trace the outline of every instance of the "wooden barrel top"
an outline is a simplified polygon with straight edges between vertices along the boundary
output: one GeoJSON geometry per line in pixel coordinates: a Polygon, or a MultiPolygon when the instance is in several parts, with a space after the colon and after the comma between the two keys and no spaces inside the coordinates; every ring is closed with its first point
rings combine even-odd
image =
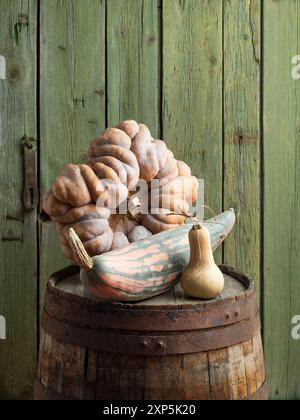
{"type": "Polygon", "coordinates": [[[223,266],[225,282],[225,286],[223,292],[216,299],[208,300],[203,300],[192,298],[186,295],[179,284],[162,294],[149,299],[138,302],[122,303],[115,302],[111,303],[103,302],[87,290],[84,287],[80,279],[78,269],[73,267],[68,268],[71,274],[67,276],[67,270],[63,278],[59,278],[55,274],[50,281],[51,286],[55,287],[63,293],[66,293],[89,299],[95,302],[99,302],[108,306],[113,305],[113,307],[126,308],[132,307],[150,309],[164,308],[185,307],[185,308],[210,304],[215,304],[219,301],[223,301],[229,299],[239,299],[245,296],[252,288],[251,282],[247,276],[239,274],[235,271],[223,266]]]}
{"type": "Polygon", "coordinates": [[[254,283],[247,275],[240,273],[228,266],[220,266],[225,278],[225,289],[218,298],[211,300],[203,300],[186,297],[179,284],[163,294],[150,299],[134,303],[103,302],[85,291],[79,276],[79,269],[73,265],[56,273],[49,279],[45,301],[45,310],[48,314],[77,324],[111,328],[144,330],[167,329],[167,330],[209,328],[238,322],[253,316],[257,311],[254,283]]]}
{"type": "Polygon", "coordinates": [[[247,275],[242,274],[227,266],[220,267],[225,276],[225,287],[223,293],[216,299],[207,301],[185,297],[179,285],[162,295],[137,303],[123,303],[103,302],[91,296],[87,296],[80,281],[78,268],[72,266],[53,274],[48,283],[43,314],[42,327],[47,333],[54,336],[59,340],[104,351],[114,351],[118,348],[123,348],[126,353],[147,354],[167,354],[192,352],[224,347],[246,341],[259,332],[260,328],[260,323],[254,285],[247,275]]]}

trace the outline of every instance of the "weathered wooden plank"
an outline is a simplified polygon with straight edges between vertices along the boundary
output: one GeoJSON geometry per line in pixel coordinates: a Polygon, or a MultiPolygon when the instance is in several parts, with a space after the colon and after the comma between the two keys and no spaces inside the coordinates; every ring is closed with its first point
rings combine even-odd
{"type": "Polygon", "coordinates": [[[160,107],[159,103],[160,97],[160,73],[159,69],[160,61],[160,26],[158,20],[158,8],[160,0],[115,0],[107,2],[107,78],[108,106],[107,111],[109,127],[124,119],[132,118],[147,125],[154,136],[159,135],[160,107]]]}
{"type": "Polygon", "coordinates": [[[224,29],[224,135],[224,207],[234,207],[237,213],[237,223],[233,233],[224,245],[224,258],[226,262],[251,275],[255,279],[258,295],[260,282],[260,246],[261,240],[260,233],[260,151],[261,147],[260,126],[260,0],[248,0],[241,2],[237,0],[224,0],[224,29]]]}
{"type": "MultiPolygon", "coordinates": [[[[32,397],[32,391],[36,362],[36,279],[37,259],[36,236],[36,210],[26,211],[22,207],[23,169],[21,146],[21,140],[24,135],[37,140],[36,119],[36,22],[37,4],[36,0],[17,0],[13,2],[6,0],[0,0],[0,55],[4,57],[6,62],[6,79],[0,81],[0,153],[1,157],[0,174],[1,183],[0,196],[0,252],[1,260],[0,283],[0,315],[6,316],[7,340],[0,340],[0,399],[24,399],[32,397]]],[[[32,139],[34,147],[37,143],[32,139]]]]}
{"type": "Polygon", "coordinates": [[[209,372],[210,390],[210,400],[231,400],[231,394],[230,389],[228,385],[229,381],[228,376],[229,376],[228,372],[229,368],[228,363],[228,352],[226,348],[225,349],[215,350],[208,353],[209,372]]]}
{"type": "Polygon", "coordinates": [[[86,389],[85,362],[85,349],[71,344],[59,342],[54,338],[47,334],[43,333],[43,339],[41,342],[41,354],[43,354],[39,368],[39,379],[42,385],[56,394],[60,394],[66,397],[71,397],[77,399],[86,399],[86,389]]]}
{"type": "MultiPolygon", "coordinates": [[[[163,400],[170,399],[170,394],[173,399],[185,399],[185,393],[190,391],[186,389],[191,385],[188,382],[185,388],[185,375],[186,373],[183,369],[183,355],[168,355],[163,357],[151,357],[145,358],[145,400],[163,400]]],[[[192,387],[192,391],[196,388],[192,387]]],[[[196,369],[196,375],[198,373],[196,369]]]]}
{"type": "Polygon", "coordinates": [[[262,345],[262,340],[261,335],[258,335],[254,337],[252,341],[253,345],[253,353],[255,357],[255,362],[257,374],[256,376],[257,386],[256,390],[257,389],[262,388],[260,387],[264,384],[266,377],[266,375],[264,363],[264,357],[262,345]]]}
{"type": "Polygon", "coordinates": [[[182,369],[184,373],[183,377],[184,379],[184,386],[186,390],[184,398],[187,400],[190,400],[195,398],[201,400],[209,400],[210,398],[209,368],[208,363],[208,357],[207,353],[203,352],[204,353],[197,353],[187,354],[182,356],[182,369]]]}
{"type": "MultiPolygon", "coordinates": [[[[247,390],[247,379],[246,374],[245,363],[243,355],[243,343],[235,346],[230,347],[227,349],[229,366],[228,367],[228,378],[231,396],[231,399],[235,400],[240,399],[244,399],[248,397],[247,390]]],[[[256,374],[260,374],[257,371],[256,374]]]]}
{"type": "Polygon", "coordinates": [[[260,372],[257,372],[256,366],[257,360],[257,355],[254,351],[253,340],[251,340],[243,344],[243,355],[245,367],[246,381],[247,387],[247,391],[248,397],[256,392],[256,390],[260,388],[260,386],[258,386],[258,375],[260,375],[260,372]]]}
{"type": "Polygon", "coordinates": [[[248,399],[260,389],[264,382],[265,378],[264,361],[262,351],[261,335],[259,334],[252,339],[235,346],[224,349],[217,350],[208,352],[210,387],[210,398],[223,400],[234,399],[248,399]]]}
{"type": "Polygon", "coordinates": [[[86,363],[85,369],[86,391],[86,399],[89,400],[95,400],[96,396],[96,383],[97,379],[98,361],[98,354],[96,351],[87,349],[84,351],[86,352],[85,357],[85,365],[86,363]]]}
{"type": "Polygon", "coordinates": [[[199,2],[195,0],[186,1],[174,0],[163,2],[163,137],[177,158],[185,161],[190,165],[194,175],[205,180],[205,201],[217,214],[222,208],[222,1],[216,0],[199,2]]]}
{"type": "Polygon", "coordinates": [[[271,395],[274,399],[300,398],[299,380],[300,374],[300,366],[299,362],[300,348],[299,341],[293,341],[290,334],[292,317],[300,313],[299,264],[299,238],[300,234],[299,211],[300,189],[299,179],[300,171],[299,120],[300,94],[300,81],[292,78],[292,58],[300,53],[300,1],[265,1],[264,6],[264,148],[265,183],[264,203],[264,228],[265,232],[264,249],[264,273],[265,277],[264,290],[264,339],[271,395]]]}
{"type": "Polygon", "coordinates": [[[140,369],[135,369],[129,370],[125,369],[120,372],[120,390],[119,399],[124,400],[144,400],[144,393],[145,377],[144,368],[140,369]]]}
{"type": "MultiPolygon", "coordinates": [[[[41,154],[41,193],[44,194],[50,187],[55,178],[59,174],[66,163],[84,161],[89,141],[105,128],[105,2],[101,0],[71,1],[52,0],[41,2],[41,24],[40,47],[41,51],[40,106],[41,154]]],[[[52,272],[67,264],[60,250],[58,237],[52,224],[40,224],[40,258],[41,298],[44,294],[44,285],[52,272]]]]}

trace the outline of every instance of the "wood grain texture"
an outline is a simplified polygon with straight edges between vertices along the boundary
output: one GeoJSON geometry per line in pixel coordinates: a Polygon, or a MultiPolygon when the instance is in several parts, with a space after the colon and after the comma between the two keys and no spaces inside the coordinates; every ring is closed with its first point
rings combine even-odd
{"type": "Polygon", "coordinates": [[[209,371],[210,385],[210,400],[230,400],[231,393],[230,392],[230,388],[227,386],[228,382],[228,356],[227,349],[221,349],[210,352],[207,356],[208,360],[209,371]]]}
{"type": "Polygon", "coordinates": [[[256,360],[255,354],[253,351],[253,340],[252,340],[243,345],[243,356],[244,360],[245,372],[247,380],[247,392],[248,394],[252,394],[258,386],[257,379],[256,375],[252,374],[255,372],[256,360]]]}
{"type": "Polygon", "coordinates": [[[235,400],[239,398],[245,399],[247,396],[247,381],[246,372],[243,354],[243,345],[237,345],[227,349],[228,357],[228,379],[230,386],[231,399],[235,400]]]}
{"type": "Polygon", "coordinates": [[[255,355],[254,359],[256,368],[258,372],[258,374],[256,378],[256,384],[258,387],[265,382],[266,376],[264,361],[264,356],[262,344],[262,339],[261,335],[257,335],[255,338],[254,336],[252,341],[253,347],[253,355],[255,355]]]}
{"type": "Polygon", "coordinates": [[[98,355],[96,351],[87,349],[85,355],[85,366],[86,388],[86,399],[89,400],[94,400],[96,397],[96,389],[98,362],[98,355]]]}
{"type": "Polygon", "coordinates": [[[237,213],[237,222],[233,233],[224,245],[224,260],[248,273],[255,280],[258,294],[260,289],[260,219],[261,215],[260,190],[260,151],[261,147],[260,126],[260,0],[247,0],[241,2],[237,0],[225,0],[223,13],[224,35],[224,116],[224,207],[233,207],[237,213]]]}
{"type": "Polygon", "coordinates": [[[100,352],[96,353],[69,343],[62,343],[42,331],[38,380],[50,392],[60,395],[62,399],[131,400],[231,400],[247,399],[254,395],[262,386],[264,371],[260,335],[244,343],[219,350],[198,353],[178,355],[156,356],[127,355],[120,353],[100,352]],[[248,385],[250,380],[254,383],[252,389],[248,385]],[[249,364],[249,357],[256,362],[249,364]],[[254,340],[258,345],[253,345],[254,340]]]}
{"type": "Polygon", "coordinates": [[[41,348],[44,356],[43,361],[39,367],[39,372],[42,385],[54,390],[56,393],[60,394],[67,390],[66,396],[67,395],[77,399],[86,399],[86,395],[85,356],[85,349],[77,346],[61,343],[50,336],[46,334],[42,333],[41,338],[41,348]]]}
{"type": "Polygon", "coordinates": [[[291,339],[292,317],[300,313],[299,262],[299,243],[300,229],[299,214],[300,186],[299,182],[300,168],[299,120],[300,100],[300,82],[292,78],[292,57],[300,53],[300,1],[266,1],[264,5],[264,108],[263,112],[264,126],[265,205],[264,214],[264,229],[265,233],[264,250],[264,274],[265,278],[264,289],[264,338],[268,373],[270,380],[271,395],[275,399],[300,399],[300,347],[299,342],[291,339]]]}
{"type": "Polygon", "coordinates": [[[210,397],[213,401],[215,399],[228,400],[242,398],[246,399],[264,384],[265,378],[265,371],[263,363],[263,358],[261,337],[260,334],[254,337],[250,340],[241,344],[224,349],[212,351],[208,353],[210,384],[210,397]]]}
{"type": "Polygon", "coordinates": [[[108,97],[107,112],[108,118],[107,125],[112,126],[125,119],[134,119],[147,125],[153,136],[159,136],[160,108],[159,104],[160,98],[160,29],[158,19],[158,7],[161,0],[107,0],[107,89],[108,97]]]}
{"type": "MultiPolygon", "coordinates": [[[[175,157],[183,160],[189,164],[193,174],[205,182],[205,204],[209,206],[217,213],[221,211],[222,205],[222,2],[218,0],[200,2],[196,0],[185,1],[177,0],[163,1],[163,91],[162,95],[163,105],[163,138],[174,153],[175,157]]],[[[220,263],[220,251],[217,258],[220,263]]]]}
{"type": "Polygon", "coordinates": [[[36,119],[36,24],[37,0],[16,1],[0,0],[0,55],[5,57],[7,66],[6,79],[0,81],[0,153],[1,157],[0,174],[1,183],[0,194],[0,256],[1,260],[0,281],[0,314],[5,316],[7,324],[7,340],[0,340],[0,399],[24,399],[32,397],[33,384],[36,360],[36,309],[36,297],[37,293],[36,282],[37,257],[36,240],[36,210],[25,211],[22,204],[23,170],[21,141],[24,135],[37,140],[36,119]]]}
{"type": "MultiPolygon", "coordinates": [[[[41,191],[42,195],[49,189],[56,176],[60,173],[64,165],[69,162],[85,161],[88,143],[105,128],[105,2],[101,0],[73,1],[52,0],[41,2],[40,64],[41,69],[40,82],[40,120],[41,142],[41,191]]],[[[40,269],[41,289],[40,294],[43,299],[44,286],[50,273],[68,263],[63,257],[59,245],[58,237],[52,224],[40,224],[40,269]]]]}
{"type": "Polygon", "coordinates": [[[213,0],[208,2],[171,0],[163,3],[163,128],[164,138],[170,148],[179,159],[184,159],[191,167],[193,174],[205,179],[206,203],[212,207],[217,212],[222,208],[222,126],[222,33],[222,2],[213,0]]]}

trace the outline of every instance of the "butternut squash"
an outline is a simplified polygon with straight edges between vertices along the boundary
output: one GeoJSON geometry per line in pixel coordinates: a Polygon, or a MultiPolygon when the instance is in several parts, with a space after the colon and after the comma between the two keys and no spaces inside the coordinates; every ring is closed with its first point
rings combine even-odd
{"type": "Polygon", "coordinates": [[[215,263],[213,255],[209,230],[202,223],[196,223],[191,229],[189,233],[190,253],[190,258],[188,266],[183,272],[181,276],[181,284],[183,289],[189,296],[204,299],[211,299],[217,297],[222,291],[224,287],[224,275],[215,263]]]}

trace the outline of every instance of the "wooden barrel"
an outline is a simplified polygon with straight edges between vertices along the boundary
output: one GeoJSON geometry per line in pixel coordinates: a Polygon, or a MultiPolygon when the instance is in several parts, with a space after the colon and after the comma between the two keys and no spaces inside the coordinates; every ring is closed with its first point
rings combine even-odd
{"type": "Polygon", "coordinates": [[[85,295],[77,267],[70,267],[54,274],[50,279],[47,287],[42,322],[39,361],[35,391],[35,399],[158,400],[202,400],[213,399],[240,400],[265,400],[268,396],[261,339],[259,314],[253,282],[246,276],[227,266],[221,266],[225,279],[225,290],[217,300],[202,301],[185,297],[179,285],[163,295],[138,303],[104,303],[85,295]]]}

